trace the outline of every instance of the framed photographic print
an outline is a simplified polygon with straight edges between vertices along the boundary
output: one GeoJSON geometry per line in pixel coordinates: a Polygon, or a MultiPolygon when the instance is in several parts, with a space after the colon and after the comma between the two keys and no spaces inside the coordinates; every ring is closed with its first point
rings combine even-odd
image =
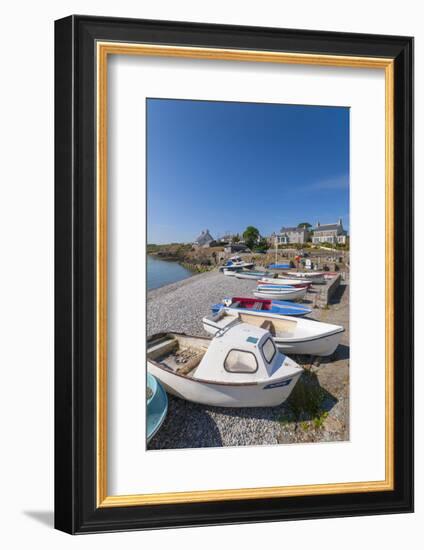
{"type": "Polygon", "coordinates": [[[72,16],[55,22],[55,283],[55,524],[59,530],[78,533],[405,512],[413,510],[413,234],[412,227],[413,157],[412,115],[413,38],[405,37],[72,16]]]}

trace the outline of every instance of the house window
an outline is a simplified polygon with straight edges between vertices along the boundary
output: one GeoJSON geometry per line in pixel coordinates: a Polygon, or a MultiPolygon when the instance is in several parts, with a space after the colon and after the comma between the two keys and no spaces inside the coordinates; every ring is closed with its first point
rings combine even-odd
{"type": "Polygon", "coordinates": [[[258,368],[258,364],[255,356],[253,353],[239,350],[233,349],[228,354],[225,360],[224,365],[225,370],[232,373],[252,373],[256,372],[258,368]]]}

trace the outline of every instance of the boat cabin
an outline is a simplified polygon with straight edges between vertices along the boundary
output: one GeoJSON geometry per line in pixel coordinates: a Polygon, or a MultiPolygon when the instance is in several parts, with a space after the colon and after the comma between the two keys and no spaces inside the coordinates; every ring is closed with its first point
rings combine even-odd
{"type": "Polygon", "coordinates": [[[283,364],[285,357],[277,349],[269,331],[263,328],[241,322],[233,326],[229,321],[228,326],[224,326],[218,331],[213,339],[192,337],[170,333],[161,340],[148,342],[147,353],[148,359],[163,368],[172,370],[176,374],[190,377],[197,380],[216,381],[220,383],[255,383],[271,378],[283,364]],[[180,357],[185,354],[187,358],[186,363],[181,365],[180,357]]]}
{"type": "Polygon", "coordinates": [[[232,381],[235,377],[240,381],[249,379],[253,382],[257,380],[262,380],[270,377],[273,371],[281,365],[283,357],[277,350],[270,333],[264,329],[243,323],[239,323],[235,326],[223,327],[215,336],[211,343],[208,351],[196,372],[196,378],[214,378],[225,381],[232,381]]]}

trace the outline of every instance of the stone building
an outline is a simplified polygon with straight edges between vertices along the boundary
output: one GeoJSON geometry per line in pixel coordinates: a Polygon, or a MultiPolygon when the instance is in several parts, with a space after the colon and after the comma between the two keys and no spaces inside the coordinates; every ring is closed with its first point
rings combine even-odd
{"type": "Polygon", "coordinates": [[[279,244],[277,245],[292,244],[302,244],[307,242],[308,236],[308,231],[303,227],[282,227],[279,233],[273,235],[273,244],[279,244]]]}
{"type": "Polygon", "coordinates": [[[201,233],[194,242],[193,245],[196,246],[203,248],[210,247],[214,240],[210,233],[208,229],[206,229],[201,232],[201,233]]]}
{"type": "Polygon", "coordinates": [[[343,219],[339,218],[338,222],[334,224],[322,224],[318,221],[317,225],[313,230],[312,243],[315,244],[329,243],[334,244],[345,244],[347,236],[347,231],[343,229],[342,220],[343,219]]]}

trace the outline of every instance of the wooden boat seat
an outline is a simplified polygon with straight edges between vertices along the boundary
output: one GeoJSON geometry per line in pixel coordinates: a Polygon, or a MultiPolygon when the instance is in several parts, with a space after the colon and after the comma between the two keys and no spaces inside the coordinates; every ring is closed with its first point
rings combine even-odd
{"type": "Polygon", "coordinates": [[[178,342],[173,338],[161,339],[157,344],[148,347],[147,356],[152,359],[158,359],[159,357],[167,355],[178,347],[178,342]]]}
{"type": "Polygon", "coordinates": [[[263,303],[261,302],[255,302],[252,308],[252,309],[257,310],[258,310],[258,311],[262,309],[263,303]]]}
{"type": "Polygon", "coordinates": [[[194,357],[187,362],[186,364],[181,367],[178,368],[177,371],[178,374],[187,375],[195,369],[200,363],[202,359],[204,354],[203,353],[199,353],[196,357],[194,357]]]}

